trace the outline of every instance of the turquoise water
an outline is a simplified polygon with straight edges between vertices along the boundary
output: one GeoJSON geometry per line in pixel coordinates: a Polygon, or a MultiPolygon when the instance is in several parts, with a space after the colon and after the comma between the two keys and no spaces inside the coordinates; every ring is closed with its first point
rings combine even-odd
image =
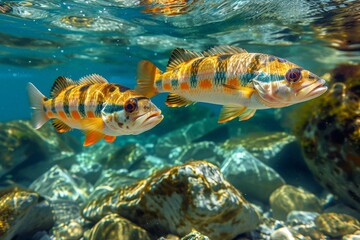
{"type": "Polygon", "coordinates": [[[217,45],[232,45],[239,46],[250,52],[258,52],[276,55],[298,64],[321,76],[336,64],[359,59],[358,49],[357,1],[323,1],[294,1],[294,2],[280,1],[258,1],[254,4],[250,1],[189,1],[185,3],[180,2],[178,7],[173,10],[176,14],[168,16],[161,13],[162,3],[152,4],[122,1],[80,1],[66,2],[56,1],[2,2],[4,13],[0,14],[1,39],[0,46],[1,80],[5,82],[1,88],[2,103],[0,120],[23,119],[29,116],[26,99],[25,84],[30,80],[44,93],[48,93],[55,78],[62,75],[76,79],[92,73],[98,73],[111,81],[118,82],[131,87],[135,85],[137,63],[143,59],[148,59],[164,70],[171,51],[177,47],[198,51],[202,51],[217,45]],[[344,42],[349,51],[341,51],[330,46],[344,42]],[[160,11],[152,13],[144,13],[148,8],[160,11]]]}
{"type": "MultiPolygon", "coordinates": [[[[97,0],[55,1],[38,0],[34,1],[0,1],[0,124],[6,124],[30,119],[31,114],[26,88],[28,82],[32,82],[45,95],[49,97],[52,84],[59,75],[75,80],[96,72],[111,82],[134,88],[136,84],[136,71],[138,62],[145,59],[153,62],[160,70],[165,70],[172,49],[181,48],[200,52],[219,45],[230,45],[243,48],[250,52],[270,54],[289,60],[328,80],[329,74],[337,65],[345,63],[360,64],[360,2],[355,0],[297,0],[291,1],[279,0],[133,0],[113,0],[109,1],[97,0]]],[[[316,177],[316,170],[309,169],[302,154],[306,149],[304,141],[294,133],[294,120],[310,118],[310,111],[301,111],[302,103],[282,109],[259,110],[251,120],[240,122],[235,120],[223,125],[217,124],[220,107],[215,105],[200,103],[190,107],[170,109],[164,103],[167,94],[159,94],[151,99],[163,112],[165,118],[159,125],[138,136],[120,136],[113,145],[103,142],[89,148],[81,148],[85,136],[78,130],[58,135],[48,122],[42,137],[19,140],[19,146],[12,137],[12,127],[4,128],[0,140],[2,145],[0,164],[0,187],[19,186],[36,191],[49,201],[53,200],[38,178],[56,164],[68,171],[80,189],[86,188],[84,200],[75,199],[69,190],[68,197],[77,209],[85,207],[90,201],[91,192],[95,189],[97,180],[106,182],[105,171],[123,171],[127,176],[118,181],[116,177],[107,177],[114,190],[123,183],[147,178],[149,174],[164,167],[184,164],[189,160],[206,160],[218,166],[234,186],[252,203],[257,204],[265,218],[274,217],[290,228],[280,215],[271,215],[276,209],[269,205],[268,196],[262,197],[253,193],[255,187],[243,188],[231,180],[231,175],[226,175],[225,159],[230,159],[226,141],[243,138],[250,144],[241,143],[248,161],[254,156],[284,179],[279,182],[302,188],[315,194],[321,201],[321,210],[316,207],[301,210],[312,212],[325,212],[326,207],[337,205],[340,197],[352,210],[336,210],[359,218],[360,197],[353,202],[337,192],[316,177]],[[260,135],[268,136],[282,131],[286,136],[277,135],[276,140],[267,140],[269,147],[261,146],[260,135]],[[176,132],[188,126],[191,130],[185,135],[186,141],[176,132]],[[132,153],[133,143],[141,153],[132,153]],[[165,145],[169,136],[171,144],[165,145]],[[116,158],[126,158],[116,162],[116,158]],[[133,154],[126,155],[128,150],[133,154]]],[[[47,239],[40,236],[58,236],[61,228],[58,222],[54,226],[20,232],[18,239],[47,239]],[[42,230],[46,231],[36,237],[26,238],[22,234],[30,232],[32,237],[42,230]]],[[[279,227],[270,226],[267,235],[257,228],[254,220],[252,227],[240,231],[237,238],[231,236],[223,239],[269,239],[271,234],[279,227]]],[[[156,239],[163,233],[171,233],[183,238],[187,230],[173,229],[151,227],[128,216],[124,216],[153,234],[151,239],[156,239]]],[[[79,223],[84,231],[91,228],[101,217],[85,210],[84,215],[89,222],[79,223]]],[[[346,179],[356,187],[360,187],[359,176],[355,174],[346,179]]],[[[350,169],[359,167],[358,153],[354,152],[355,165],[345,165],[350,169]]],[[[0,239],[17,239],[0,231],[0,239]]],[[[204,230],[213,239],[219,239],[217,233],[204,230]]],[[[57,186],[50,176],[45,185],[57,186]]],[[[332,149],[326,143],[333,140],[325,140],[324,150],[332,149]]],[[[80,239],[84,232],[75,238],[63,237],[58,239],[80,239]]],[[[237,164],[247,173],[247,165],[237,164]]],[[[330,155],[329,160],[337,161],[335,155],[330,155]]],[[[98,235],[90,239],[107,239],[98,235]]],[[[326,122],[328,128],[337,125],[326,122]]],[[[248,179],[245,173],[238,178],[248,179]]],[[[359,131],[358,121],[353,127],[359,131]]],[[[259,173],[260,179],[268,173],[259,173]]],[[[330,239],[331,235],[318,235],[330,239]]],[[[350,141],[347,137],[343,147],[350,141]]],[[[324,178],[337,178],[330,175],[324,178]]],[[[158,221],[150,218],[148,222],[158,221]]],[[[200,232],[202,228],[193,227],[200,232]]],[[[323,176],[328,174],[320,171],[323,176]]],[[[140,237],[133,239],[147,239],[140,237]]]]}

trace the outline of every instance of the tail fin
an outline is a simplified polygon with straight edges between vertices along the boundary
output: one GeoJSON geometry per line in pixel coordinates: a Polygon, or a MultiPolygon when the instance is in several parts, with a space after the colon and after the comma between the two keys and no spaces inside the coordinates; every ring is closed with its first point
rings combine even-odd
{"type": "Polygon", "coordinates": [[[158,75],[162,73],[161,72],[154,64],[149,61],[145,60],[139,62],[137,70],[137,86],[135,87],[135,91],[149,98],[158,94],[158,90],[155,85],[155,80],[158,75]]]}
{"type": "Polygon", "coordinates": [[[31,107],[34,111],[32,113],[32,124],[35,129],[39,129],[42,126],[47,122],[49,118],[45,115],[45,112],[43,108],[43,100],[45,97],[33,84],[29,82],[27,88],[29,98],[31,107]]]}

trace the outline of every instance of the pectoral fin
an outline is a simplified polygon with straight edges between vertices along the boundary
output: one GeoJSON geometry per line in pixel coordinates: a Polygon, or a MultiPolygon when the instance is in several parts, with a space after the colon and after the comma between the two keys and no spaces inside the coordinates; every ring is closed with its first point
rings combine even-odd
{"type": "Polygon", "coordinates": [[[104,123],[102,119],[100,118],[87,118],[89,119],[84,119],[80,121],[81,127],[83,130],[88,131],[96,131],[100,132],[102,131],[104,127],[104,123]]]}
{"type": "Polygon", "coordinates": [[[83,146],[90,146],[96,143],[101,140],[104,136],[104,134],[100,132],[94,131],[88,131],[84,134],[86,134],[85,140],[83,146]]]}
{"type": "Polygon", "coordinates": [[[254,91],[254,89],[252,88],[240,86],[236,86],[225,84],[223,84],[224,87],[230,90],[236,91],[240,92],[242,96],[246,98],[250,98],[254,91]]]}
{"type": "Polygon", "coordinates": [[[239,121],[247,120],[253,116],[255,114],[256,110],[257,109],[248,109],[248,108],[244,106],[234,105],[227,105],[229,106],[224,106],[221,110],[220,115],[218,121],[218,123],[223,123],[231,120],[237,117],[239,117],[239,121]]]}
{"type": "Polygon", "coordinates": [[[104,139],[106,142],[111,143],[115,141],[116,140],[116,136],[112,136],[106,135],[105,134],[104,139]]]}
{"type": "Polygon", "coordinates": [[[170,107],[177,107],[186,106],[192,104],[193,102],[181,96],[171,93],[167,96],[167,98],[165,104],[170,107]]]}

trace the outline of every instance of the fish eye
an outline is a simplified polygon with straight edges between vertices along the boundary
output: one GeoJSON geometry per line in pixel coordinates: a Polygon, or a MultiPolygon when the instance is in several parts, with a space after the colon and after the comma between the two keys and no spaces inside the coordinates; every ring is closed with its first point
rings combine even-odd
{"type": "Polygon", "coordinates": [[[294,83],[300,80],[301,78],[301,70],[297,68],[292,68],[288,70],[285,76],[286,80],[291,84],[292,83],[294,83]]]}
{"type": "Polygon", "coordinates": [[[125,111],[129,113],[131,113],[138,109],[137,99],[133,98],[130,98],[129,100],[125,102],[124,107],[125,111]]]}

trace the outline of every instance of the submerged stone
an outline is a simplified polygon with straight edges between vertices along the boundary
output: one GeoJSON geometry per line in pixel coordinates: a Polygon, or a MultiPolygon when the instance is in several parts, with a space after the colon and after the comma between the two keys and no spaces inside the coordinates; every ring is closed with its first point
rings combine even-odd
{"type": "Polygon", "coordinates": [[[81,203],[85,201],[88,197],[90,189],[89,185],[82,179],[75,176],[70,173],[65,169],[55,165],[49,171],[45,173],[33,182],[29,187],[43,196],[52,201],[61,199],[64,200],[70,200],[75,201],[81,203]]]}
{"type": "MultiPolygon", "coordinates": [[[[21,164],[24,168],[26,166],[25,162],[29,162],[29,165],[33,165],[41,160],[43,166],[48,163],[44,160],[51,159],[48,164],[54,164],[54,162],[70,158],[75,155],[75,149],[77,145],[73,139],[69,136],[61,135],[55,132],[50,124],[45,124],[41,129],[37,130],[32,127],[29,121],[17,120],[19,121],[12,121],[4,123],[0,123],[0,177],[14,169],[21,164]]],[[[22,173],[22,177],[29,175],[22,173]]],[[[30,173],[34,171],[34,167],[30,171],[30,173]]],[[[19,171],[15,171],[15,175],[19,171]]]]}
{"type": "Polygon", "coordinates": [[[296,137],[287,133],[283,132],[275,132],[271,133],[265,132],[256,132],[258,133],[248,134],[239,138],[232,138],[226,141],[223,145],[224,149],[230,150],[239,146],[243,147],[257,158],[263,162],[271,165],[271,162],[274,161],[274,158],[279,158],[279,155],[288,148],[290,144],[294,143],[296,141],[296,137]]]}
{"type": "Polygon", "coordinates": [[[120,170],[106,169],[108,170],[103,170],[100,177],[94,185],[94,188],[89,197],[89,199],[96,199],[100,198],[104,196],[108,193],[125,186],[130,185],[139,180],[139,179],[129,176],[127,172],[119,171],[120,170]]]}
{"type": "Polygon", "coordinates": [[[205,141],[201,141],[203,142],[192,143],[187,145],[176,147],[173,148],[169,154],[169,158],[173,160],[173,162],[179,163],[183,163],[189,160],[190,159],[202,159],[208,162],[210,162],[218,166],[220,166],[220,165],[224,158],[222,149],[214,143],[213,142],[205,141]]]}
{"type": "Polygon", "coordinates": [[[82,238],[84,230],[83,227],[85,221],[81,215],[81,209],[78,203],[74,201],[70,200],[52,200],[51,204],[53,211],[55,221],[54,226],[50,231],[53,237],[57,239],[76,240],[82,238]]]}
{"type": "Polygon", "coordinates": [[[271,193],[276,189],[281,186],[285,184],[285,182],[282,177],[278,174],[271,168],[266,165],[256,158],[245,149],[242,147],[238,147],[225,154],[225,159],[221,166],[221,171],[229,182],[233,184],[236,188],[244,194],[246,194],[250,197],[263,202],[268,202],[271,193]]]}
{"type": "Polygon", "coordinates": [[[112,239],[131,240],[138,239],[145,240],[149,240],[153,239],[147,231],[128,220],[119,216],[118,214],[110,214],[101,219],[86,235],[85,240],[112,239]]]}
{"type": "Polygon", "coordinates": [[[254,209],[231,184],[226,181],[217,167],[204,161],[193,161],[161,171],[149,177],[130,186],[118,189],[101,198],[91,202],[84,208],[83,214],[88,220],[98,221],[103,217],[112,213],[117,213],[154,234],[161,236],[171,233],[180,236],[186,235],[194,228],[213,239],[231,239],[241,233],[254,229],[259,222],[259,216],[254,209]]]}
{"type": "Polygon", "coordinates": [[[221,126],[214,118],[205,118],[205,119],[192,123],[181,128],[173,131],[165,135],[160,138],[155,146],[155,150],[156,154],[160,157],[169,157],[170,152],[177,146],[181,146],[188,145],[194,141],[202,137],[208,133],[221,126]]]}
{"type": "Polygon", "coordinates": [[[325,234],[331,237],[340,237],[349,234],[353,234],[355,231],[360,230],[360,224],[358,220],[350,216],[345,214],[333,213],[322,213],[315,219],[315,223],[318,229],[325,234]]]}
{"type": "Polygon", "coordinates": [[[14,189],[8,192],[0,194],[0,236],[1,240],[12,240],[15,236],[19,239],[28,239],[27,237],[41,230],[48,230],[53,224],[53,218],[52,211],[47,201],[34,192],[25,190],[14,189]]]}
{"type": "Polygon", "coordinates": [[[302,114],[297,119],[295,130],[300,140],[307,165],[321,185],[344,202],[360,211],[360,112],[359,108],[360,100],[360,63],[356,64],[343,64],[336,67],[331,73],[331,86],[327,93],[317,100],[312,101],[301,108],[302,114]]]}
{"type": "Polygon", "coordinates": [[[192,232],[180,239],[183,240],[210,240],[209,237],[205,236],[201,233],[195,230],[192,231],[192,232]]]}
{"type": "Polygon", "coordinates": [[[320,200],[313,194],[306,191],[300,188],[288,185],[283,185],[277,189],[271,194],[270,199],[270,205],[273,212],[273,216],[277,219],[282,220],[286,220],[287,216],[290,212],[295,210],[300,211],[320,212],[321,208],[320,200]]]}

